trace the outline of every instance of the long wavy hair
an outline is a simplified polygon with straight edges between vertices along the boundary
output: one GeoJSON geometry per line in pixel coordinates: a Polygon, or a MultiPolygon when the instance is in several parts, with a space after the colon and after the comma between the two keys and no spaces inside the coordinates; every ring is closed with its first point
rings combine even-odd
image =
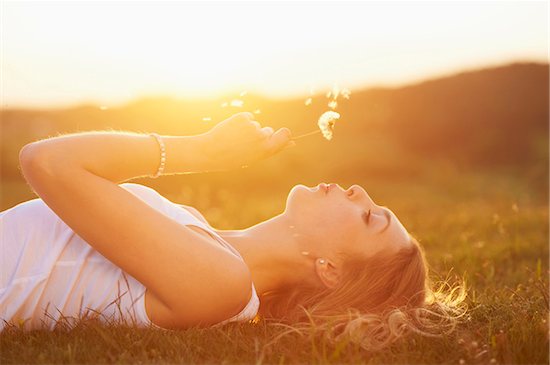
{"type": "Polygon", "coordinates": [[[346,257],[341,268],[341,277],[337,286],[333,288],[313,287],[309,284],[298,285],[281,290],[264,293],[260,298],[260,307],[256,322],[263,320],[267,323],[281,323],[290,325],[293,331],[321,333],[333,342],[345,336],[367,350],[381,350],[409,332],[414,332],[427,336],[438,337],[453,331],[461,317],[466,313],[467,306],[464,300],[466,296],[466,287],[462,282],[451,288],[445,281],[436,286],[429,276],[429,268],[423,248],[414,237],[409,236],[412,244],[392,254],[381,252],[368,258],[360,258],[346,257]]]}

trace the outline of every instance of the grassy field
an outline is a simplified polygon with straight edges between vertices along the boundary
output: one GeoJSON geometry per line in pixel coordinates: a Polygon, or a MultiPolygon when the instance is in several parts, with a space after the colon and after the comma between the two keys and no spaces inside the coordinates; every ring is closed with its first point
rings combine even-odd
{"type": "MultiPolygon", "coordinates": [[[[449,176],[437,175],[423,181],[398,181],[367,179],[351,181],[334,181],[344,185],[354,182],[364,186],[378,204],[389,206],[425,248],[434,276],[444,277],[450,272],[465,279],[468,290],[468,316],[451,335],[441,338],[427,338],[411,334],[380,353],[370,353],[347,341],[331,345],[321,338],[310,338],[294,332],[281,336],[287,329],[270,327],[261,322],[257,324],[232,324],[217,329],[191,329],[171,332],[143,329],[101,327],[93,323],[84,323],[69,333],[62,331],[50,332],[38,331],[26,333],[15,329],[0,334],[1,363],[215,363],[282,364],[292,363],[339,364],[379,363],[388,364],[420,363],[477,364],[549,364],[548,251],[548,206],[547,183],[535,185],[520,174],[503,172],[449,176]]],[[[169,199],[195,205],[218,228],[238,228],[255,223],[281,211],[287,191],[282,189],[266,195],[226,191],[218,198],[214,190],[199,192],[202,198],[192,199],[190,193],[185,202],[176,195],[166,194],[169,199]],[[211,203],[221,199],[225,203],[213,211],[211,203]]]]}

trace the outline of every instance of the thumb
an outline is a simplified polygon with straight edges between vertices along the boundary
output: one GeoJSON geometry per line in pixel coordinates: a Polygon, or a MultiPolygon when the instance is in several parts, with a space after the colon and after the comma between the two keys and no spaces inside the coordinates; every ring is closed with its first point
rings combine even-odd
{"type": "Polygon", "coordinates": [[[288,128],[284,127],[279,129],[274,133],[271,136],[268,141],[268,153],[272,154],[276,153],[280,151],[284,148],[288,146],[292,145],[291,136],[291,132],[288,128]]]}

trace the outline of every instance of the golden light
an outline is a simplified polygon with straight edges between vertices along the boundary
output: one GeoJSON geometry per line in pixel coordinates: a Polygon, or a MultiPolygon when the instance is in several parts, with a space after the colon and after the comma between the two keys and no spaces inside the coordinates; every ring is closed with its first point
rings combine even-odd
{"type": "Polygon", "coordinates": [[[521,59],[546,59],[547,21],[544,3],[371,3],[259,3],[125,2],[2,2],[2,70],[3,104],[50,105],[89,101],[107,105],[153,94],[166,94],[184,97],[214,96],[244,90],[282,97],[304,96],[311,86],[318,90],[327,90],[336,82],[354,89],[371,85],[397,85],[461,69],[521,59]]]}

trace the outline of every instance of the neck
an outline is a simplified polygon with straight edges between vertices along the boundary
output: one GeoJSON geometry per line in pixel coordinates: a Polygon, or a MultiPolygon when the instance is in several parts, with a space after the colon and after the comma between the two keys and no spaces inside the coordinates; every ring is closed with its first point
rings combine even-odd
{"type": "Polygon", "coordinates": [[[250,270],[255,288],[259,296],[269,291],[295,285],[309,275],[309,270],[313,270],[312,264],[308,265],[309,258],[303,255],[299,248],[298,236],[294,232],[294,227],[283,213],[270,219],[243,230],[214,230],[239,252],[250,270]]]}

